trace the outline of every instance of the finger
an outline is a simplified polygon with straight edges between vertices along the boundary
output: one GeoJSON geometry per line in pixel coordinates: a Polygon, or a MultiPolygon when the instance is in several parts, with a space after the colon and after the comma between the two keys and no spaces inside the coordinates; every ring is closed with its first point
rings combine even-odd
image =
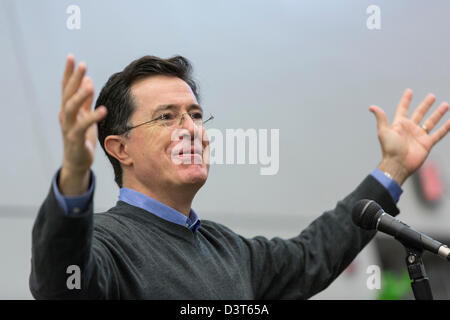
{"type": "Polygon", "coordinates": [[[401,119],[407,117],[408,111],[409,106],[412,99],[412,90],[410,89],[406,89],[403,94],[399,102],[394,119],[394,123],[395,122],[401,119]]]}
{"type": "Polygon", "coordinates": [[[67,55],[66,64],[63,76],[62,85],[62,89],[64,92],[65,85],[66,87],[68,81],[70,77],[73,73],[75,64],[75,59],[73,55],[71,54],[67,55]]]}
{"type": "Polygon", "coordinates": [[[69,99],[76,93],[80,86],[84,76],[86,72],[86,65],[84,62],[80,62],[77,67],[74,73],[71,75],[65,88],[64,87],[62,103],[63,108],[68,99],[69,99]]]}
{"type": "Polygon", "coordinates": [[[59,119],[61,124],[66,121],[67,115],[66,116],[66,111],[68,108],[68,106],[70,110],[73,106],[73,103],[76,103],[78,99],[80,99],[82,95],[86,94],[87,93],[81,89],[87,85],[89,80],[88,77],[84,77],[82,82],[81,87],[76,94],[69,98],[65,103],[61,105],[61,107],[59,111],[59,119]]]}
{"type": "Polygon", "coordinates": [[[74,128],[74,133],[75,135],[80,137],[84,137],[86,132],[89,128],[91,126],[96,123],[100,121],[106,116],[107,112],[107,111],[106,107],[102,106],[100,106],[93,111],[86,115],[82,120],[78,122],[74,128]]]}
{"type": "Polygon", "coordinates": [[[377,106],[373,105],[369,107],[369,111],[370,111],[375,115],[377,123],[377,128],[379,132],[382,128],[387,127],[389,126],[387,117],[384,111],[384,110],[377,106]]]}
{"type": "Polygon", "coordinates": [[[82,103],[81,110],[85,112],[90,112],[94,97],[94,91],[91,92],[93,93],[89,95],[86,100],[82,103]]]}
{"type": "Polygon", "coordinates": [[[87,97],[89,98],[85,101],[84,101],[82,106],[80,107],[83,109],[87,112],[91,111],[92,105],[93,100],[94,102],[94,83],[93,83],[91,78],[89,77],[84,77],[83,81],[81,84],[82,89],[84,87],[89,88],[89,90],[92,90],[92,94],[87,97]]]}
{"type": "Polygon", "coordinates": [[[435,96],[432,94],[428,94],[421,104],[416,108],[411,117],[411,119],[414,123],[419,124],[432,105],[435,101],[435,96]]]}
{"type": "Polygon", "coordinates": [[[432,146],[433,146],[438,142],[447,134],[450,129],[450,119],[434,133],[431,135],[430,136],[432,142],[432,146]]]}
{"type": "MultiPolygon", "coordinates": [[[[81,89],[76,93],[67,101],[65,109],[62,111],[64,119],[68,125],[73,123],[80,108],[88,101],[92,101],[94,93],[92,85],[91,86],[90,81],[87,77],[81,89]]],[[[90,109],[86,110],[89,111],[90,109]]]]}
{"type": "Polygon", "coordinates": [[[427,129],[429,133],[434,127],[441,119],[444,115],[449,109],[449,105],[447,102],[443,102],[433,113],[423,124],[427,129]]]}
{"type": "Polygon", "coordinates": [[[98,133],[98,129],[96,124],[94,124],[89,127],[86,132],[86,143],[89,142],[92,147],[92,151],[94,147],[96,142],[98,133]]]}

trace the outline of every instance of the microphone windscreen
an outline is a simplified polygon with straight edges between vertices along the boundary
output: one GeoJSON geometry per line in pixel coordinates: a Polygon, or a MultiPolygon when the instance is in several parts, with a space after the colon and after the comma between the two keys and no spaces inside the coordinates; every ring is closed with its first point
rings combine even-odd
{"type": "Polygon", "coordinates": [[[352,210],[352,219],[355,224],[360,227],[367,230],[372,230],[376,228],[377,221],[380,215],[380,214],[384,212],[380,205],[375,202],[376,201],[364,199],[358,201],[354,206],[352,210]]]}

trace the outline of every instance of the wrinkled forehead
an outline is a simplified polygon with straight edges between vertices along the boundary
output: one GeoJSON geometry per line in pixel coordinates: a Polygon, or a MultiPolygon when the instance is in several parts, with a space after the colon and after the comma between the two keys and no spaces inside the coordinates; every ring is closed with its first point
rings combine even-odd
{"type": "Polygon", "coordinates": [[[158,106],[165,105],[171,105],[188,106],[198,103],[196,97],[187,83],[180,78],[160,75],[158,75],[138,80],[132,85],[131,90],[132,95],[137,107],[136,112],[145,112],[146,114],[154,112],[158,106]]]}

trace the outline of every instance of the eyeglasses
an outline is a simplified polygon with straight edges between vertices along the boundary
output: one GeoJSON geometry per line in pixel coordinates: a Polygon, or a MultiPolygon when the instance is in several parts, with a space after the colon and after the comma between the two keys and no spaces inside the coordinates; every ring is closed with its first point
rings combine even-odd
{"type": "Polygon", "coordinates": [[[214,119],[214,116],[210,114],[209,118],[203,121],[203,114],[200,112],[196,112],[190,113],[188,112],[180,114],[173,112],[167,112],[153,119],[139,124],[131,127],[127,127],[125,131],[121,132],[124,134],[135,128],[151,123],[157,125],[170,128],[176,126],[176,125],[180,126],[181,125],[185,115],[188,114],[194,123],[198,127],[202,127],[208,122],[214,119]]]}

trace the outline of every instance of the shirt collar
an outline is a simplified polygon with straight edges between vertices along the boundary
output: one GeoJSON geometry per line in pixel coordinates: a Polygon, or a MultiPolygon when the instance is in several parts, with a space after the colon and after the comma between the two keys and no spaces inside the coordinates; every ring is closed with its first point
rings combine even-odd
{"type": "Polygon", "coordinates": [[[201,222],[194,210],[191,207],[189,219],[184,215],[178,211],[146,195],[131,189],[127,188],[120,188],[119,200],[140,208],[149,212],[167,221],[186,227],[192,231],[192,232],[196,232],[201,223],[201,222]]]}

